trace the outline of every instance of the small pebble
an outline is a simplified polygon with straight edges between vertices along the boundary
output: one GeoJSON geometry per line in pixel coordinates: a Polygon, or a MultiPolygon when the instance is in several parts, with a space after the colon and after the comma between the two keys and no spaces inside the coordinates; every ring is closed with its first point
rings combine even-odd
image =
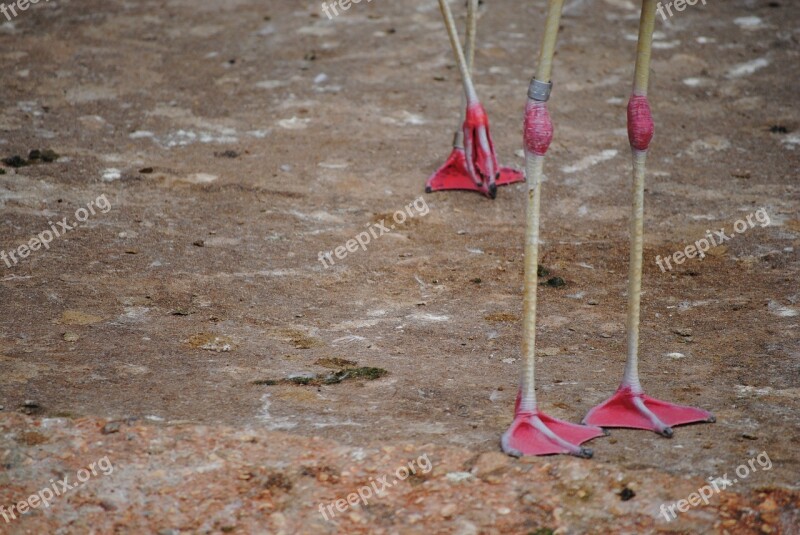
{"type": "Polygon", "coordinates": [[[757,507],[763,512],[772,512],[778,509],[777,503],[771,498],[768,498],[757,507]]]}
{"type": "Polygon", "coordinates": [[[446,505],[441,509],[440,513],[443,518],[448,518],[452,517],[455,513],[457,509],[456,505],[452,503],[446,505]]]}
{"type": "Polygon", "coordinates": [[[360,523],[361,524],[366,523],[366,518],[362,515],[359,513],[354,511],[349,514],[349,516],[350,520],[356,523],[360,523]]]}
{"type": "Polygon", "coordinates": [[[119,432],[121,427],[121,422],[116,421],[114,422],[109,422],[102,428],[101,433],[105,435],[119,432]]]}

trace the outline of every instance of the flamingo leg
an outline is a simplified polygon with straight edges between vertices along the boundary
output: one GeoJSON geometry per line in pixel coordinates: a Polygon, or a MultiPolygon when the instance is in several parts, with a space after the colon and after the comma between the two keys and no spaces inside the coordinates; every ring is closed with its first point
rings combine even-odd
{"type": "Polygon", "coordinates": [[[529,194],[525,245],[524,316],[523,350],[524,366],[513,422],[501,439],[501,447],[507,454],[515,456],[529,455],[570,454],[585,458],[592,457],[592,450],[580,446],[584,442],[605,434],[600,427],[573,424],[552,418],[538,409],[535,388],[535,354],[539,226],[544,157],[552,140],[553,128],[546,105],[549,93],[552,64],[562,8],[563,0],[550,0],[548,6],[547,23],[536,74],[529,90],[529,98],[526,110],[524,135],[526,160],[526,171],[529,182],[529,194]]]}
{"type": "Polygon", "coordinates": [[[426,192],[445,190],[468,190],[477,191],[492,198],[496,196],[497,186],[510,184],[525,180],[523,174],[516,170],[498,165],[489,130],[488,118],[477,97],[471,77],[474,60],[477,25],[478,0],[468,0],[467,28],[465,49],[461,51],[461,46],[447,0],[440,0],[440,5],[451,42],[458,63],[464,89],[462,100],[462,111],[453,143],[453,149],[445,164],[429,177],[426,186],[426,192]]]}
{"type": "Polygon", "coordinates": [[[698,422],[715,422],[714,416],[707,411],[669,403],[645,396],[640,383],[638,362],[643,242],[644,192],[647,152],[654,133],[654,125],[647,95],[649,79],[649,71],[657,0],[643,0],[638,43],[634,85],[628,108],[628,130],[633,160],[633,200],[630,231],[631,240],[629,270],[627,332],[627,359],[622,382],[616,393],[608,400],[590,411],[584,419],[584,423],[604,427],[622,427],[651,430],[668,438],[673,435],[672,426],[698,422]]]}
{"type": "MultiPolygon", "coordinates": [[[[464,50],[467,63],[467,69],[471,76],[473,72],[477,29],[477,13],[479,0],[467,0],[467,6],[468,10],[467,15],[466,41],[464,50]]],[[[464,147],[464,138],[463,125],[466,118],[466,113],[467,103],[466,94],[462,92],[462,105],[458,123],[455,130],[453,147],[463,149],[464,147]]]]}

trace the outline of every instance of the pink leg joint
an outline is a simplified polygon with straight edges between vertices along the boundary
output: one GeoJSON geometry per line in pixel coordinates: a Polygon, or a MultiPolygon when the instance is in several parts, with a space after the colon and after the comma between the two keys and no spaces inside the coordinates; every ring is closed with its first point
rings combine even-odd
{"type": "Polygon", "coordinates": [[[545,103],[537,101],[529,101],[526,107],[524,126],[524,141],[526,150],[530,153],[540,156],[544,156],[549,148],[553,138],[554,130],[550,116],[545,103]]]}
{"type": "Polygon", "coordinates": [[[496,196],[497,186],[496,182],[499,172],[499,168],[490,132],[488,117],[484,108],[478,101],[467,106],[466,117],[463,127],[464,133],[464,146],[467,168],[470,175],[476,183],[486,191],[492,199],[496,196]]]}
{"type": "Polygon", "coordinates": [[[629,102],[627,112],[628,130],[629,140],[633,149],[642,152],[647,151],[654,134],[655,128],[650,106],[646,96],[638,95],[633,95],[629,102]]]}
{"type": "Polygon", "coordinates": [[[488,126],[489,123],[488,116],[483,106],[479,103],[473,103],[468,105],[466,113],[465,123],[471,127],[488,126]]]}

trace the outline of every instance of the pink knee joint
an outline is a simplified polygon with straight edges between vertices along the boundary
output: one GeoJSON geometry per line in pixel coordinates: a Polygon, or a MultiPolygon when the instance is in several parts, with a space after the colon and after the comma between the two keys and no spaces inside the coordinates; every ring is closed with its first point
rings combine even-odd
{"type": "Polygon", "coordinates": [[[655,129],[649,102],[646,96],[638,95],[633,95],[629,102],[627,112],[628,131],[629,139],[632,148],[641,152],[647,151],[654,134],[655,129]]]}
{"type": "Polygon", "coordinates": [[[469,127],[488,126],[488,116],[482,104],[478,103],[473,103],[468,106],[466,112],[465,127],[469,127]]]}
{"type": "Polygon", "coordinates": [[[550,116],[545,103],[538,101],[529,101],[526,107],[524,126],[524,139],[525,147],[528,152],[538,156],[544,156],[549,148],[553,138],[554,129],[550,116]]]}

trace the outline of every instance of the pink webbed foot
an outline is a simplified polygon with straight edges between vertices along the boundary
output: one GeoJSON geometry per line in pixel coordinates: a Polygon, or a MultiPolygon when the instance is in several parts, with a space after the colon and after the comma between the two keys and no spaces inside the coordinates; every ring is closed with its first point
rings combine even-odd
{"type": "Polygon", "coordinates": [[[524,174],[516,170],[498,165],[489,128],[488,116],[480,103],[475,103],[467,106],[466,117],[462,127],[465,148],[454,148],[446,163],[429,178],[426,184],[426,192],[445,190],[466,190],[479,192],[493,199],[496,195],[498,186],[525,181],[524,174]]]}
{"type": "MultiPolygon", "coordinates": [[[[487,188],[475,183],[467,170],[465,153],[464,149],[456,147],[452,151],[445,164],[441,167],[426,181],[426,194],[434,191],[453,190],[466,190],[479,192],[491,197],[487,188]]],[[[500,167],[500,177],[496,180],[496,186],[500,186],[525,181],[525,176],[519,171],[506,167],[500,167]]]]}
{"type": "Polygon", "coordinates": [[[606,435],[605,431],[599,427],[575,424],[553,418],[538,410],[528,411],[520,411],[520,397],[518,396],[515,411],[515,417],[510,427],[502,437],[501,442],[502,450],[509,455],[517,457],[535,455],[569,454],[584,458],[591,458],[593,454],[592,450],[581,446],[585,442],[598,437],[606,435]]]}
{"type": "Polygon", "coordinates": [[[716,421],[715,417],[710,413],[704,410],[670,403],[652,398],[640,392],[636,392],[629,386],[621,386],[611,398],[591,410],[584,419],[582,423],[603,427],[616,427],[651,430],[668,438],[672,437],[673,433],[672,427],[685,424],[705,422],[712,423],[716,421]]]}

